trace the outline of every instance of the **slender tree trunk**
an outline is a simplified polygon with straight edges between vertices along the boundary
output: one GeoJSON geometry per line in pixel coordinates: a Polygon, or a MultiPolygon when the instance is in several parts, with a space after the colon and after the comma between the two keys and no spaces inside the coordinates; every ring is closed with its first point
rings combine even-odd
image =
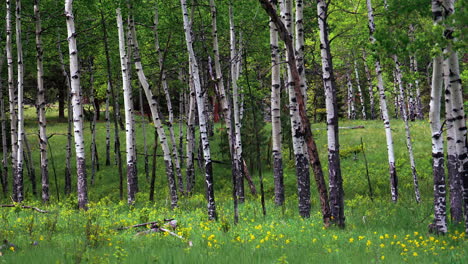
{"type": "Polygon", "coordinates": [[[158,143],[157,142],[158,133],[156,127],[154,130],[154,142],[153,146],[152,165],[152,174],[150,184],[150,192],[149,199],[150,201],[154,201],[155,184],[156,176],[156,156],[158,143]]]}
{"type": "Polygon", "coordinates": [[[141,60],[138,43],[136,32],[135,30],[132,30],[133,41],[134,45],[134,51],[135,60],[134,58],[135,66],[139,81],[143,88],[145,92],[146,98],[149,103],[153,119],[154,126],[156,127],[159,139],[162,147],[166,169],[166,173],[168,178],[168,182],[171,199],[171,207],[173,208],[177,207],[178,200],[177,191],[170,150],[168,142],[165,131],[160,118],[156,96],[153,96],[151,89],[143,70],[141,60]]]}
{"type": "MultiPolygon", "coordinates": [[[[272,145],[273,167],[275,190],[275,204],[279,206],[284,205],[285,199],[282,154],[281,129],[281,103],[280,64],[279,66],[280,61],[277,29],[274,23],[270,20],[269,24],[270,30],[271,68],[271,109],[272,131],[272,145]]],[[[270,2],[275,9],[276,7],[275,1],[271,0],[270,2]]],[[[303,51],[303,46],[299,48],[303,51]]],[[[297,24],[295,28],[299,27],[297,24]]],[[[301,0],[296,2],[302,2],[301,0]]]]}
{"type": "Polygon", "coordinates": [[[42,193],[42,201],[45,203],[49,201],[49,187],[48,164],[47,148],[48,144],[48,140],[46,132],[45,101],[45,89],[43,79],[43,62],[42,35],[39,0],[34,0],[34,15],[36,26],[36,49],[37,71],[37,84],[38,88],[37,101],[37,107],[39,127],[39,131],[41,171],[42,193]]]}
{"type": "Polygon", "coordinates": [[[16,38],[17,54],[18,78],[17,82],[18,100],[17,102],[18,106],[18,120],[17,131],[18,149],[17,156],[16,175],[15,179],[16,183],[16,191],[17,197],[16,202],[21,202],[24,200],[23,185],[23,158],[24,136],[24,110],[23,103],[24,87],[23,83],[24,75],[23,52],[22,50],[21,11],[21,0],[16,0],[16,38]]]}
{"type": "Polygon", "coordinates": [[[304,100],[307,104],[307,82],[305,74],[304,55],[304,42],[303,11],[304,5],[303,0],[296,0],[295,3],[295,52],[298,70],[301,77],[301,88],[304,98],[304,100]]]}
{"type": "Polygon", "coordinates": [[[363,50],[363,57],[364,65],[366,76],[368,89],[369,95],[369,101],[370,115],[371,120],[377,119],[376,118],[375,114],[374,99],[374,93],[373,89],[374,89],[372,82],[372,79],[371,72],[368,67],[367,64],[367,56],[365,50],[363,50]]]}
{"type": "MultiPolygon", "coordinates": [[[[468,153],[467,134],[466,117],[464,109],[462,80],[461,82],[459,65],[457,52],[452,47],[452,42],[458,41],[454,37],[452,28],[447,26],[444,35],[448,41],[445,51],[448,57],[445,62],[445,67],[446,95],[450,95],[451,105],[452,118],[454,119],[456,148],[458,163],[459,178],[462,184],[464,206],[465,226],[466,231],[468,231],[468,153]]],[[[454,13],[454,0],[447,0],[444,5],[448,17],[454,13]]]]}
{"type": "Polygon", "coordinates": [[[157,5],[156,3],[156,7],[154,21],[154,28],[155,44],[158,55],[159,66],[161,71],[161,77],[162,85],[165,96],[168,111],[169,115],[169,119],[167,124],[169,129],[170,137],[172,148],[172,154],[177,175],[178,187],[179,192],[182,194],[184,193],[184,189],[182,173],[181,168],[179,155],[177,149],[177,143],[175,138],[174,125],[174,111],[173,111],[171,99],[169,91],[169,86],[166,77],[166,73],[164,69],[164,58],[162,52],[160,51],[158,30],[157,30],[159,22],[157,5]]]}
{"type": "MultiPolygon", "coordinates": [[[[103,35],[104,48],[106,57],[106,63],[108,83],[108,89],[110,92],[113,102],[114,136],[114,148],[115,158],[116,164],[118,168],[119,178],[119,195],[121,201],[123,198],[123,176],[122,161],[120,149],[119,124],[120,120],[120,108],[119,104],[118,95],[114,91],[113,81],[112,74],[110,58],[108,41],[107,28],[105,17],[102,8],[100,12],[103,35]]],[[[103,2],[100,0],[101,6],[103,2]]]]}
{"type": "Polygon", "coordinates": [[[65,13],[67,25],[70,61],[71,88],[73,115],[74,136],[75,144],[75,148],[77,164],[77,178],[78,182],[77,186],[78,198],[78,205],[80,209],[87,209],[88,198],[87,191],[87,182],[85,160],[85,151],[83,131],[83,115],[81,94],[79,66],[78,63],[78,53],[76,41],[76,35],[72,8],[73,0],[65,0],[65,13]]]}
{"type": "Polygon", "coordinates": [[[141,88],[139,90],[139,96],[140,114],[141,118],[140,119],[142,130],[143,137],[144,153],[144,167],[146,179],[147,182],[150,182],[149,171],[148,148],[147,143],[146,121],[146,115],[145,113],[143,104],[144,104],[143,96],[143,92],[141,88]]]}
{"type": "MultiPolygon", "coordinates": [[[[320,31],[321,51],[323,80],[325,91],[327,115],[327,131],[329,174],[330,205],[333,222],[338,226],[343,228],[345,226],[344,207],[344,200],[343,181],[341,173],[339,150],[339,136],[338,113],[338,109],[336,97],[337,91],[333,69],[332,59],[328,34],[328,26],[327,22],[328,10],[328,5],[325,0],[317,0],[317,7],[318,17],[320,31]]],[[[350,78],[348,73],[348,83],[350,83],[350,78]]]]}
{"type": "Polygon", "coordinates": [[[71,87],[69,75],[65,68],[65,64],[61,48],[60,41],[61,43],[60,37],[58,37],[58,51],[60,66],[65,82],[66,91],[67,113],[67,140],[66,151],[65,172],[64,170],[65,182],[64,191],[66,195],[70,194],[72,189],[71,182],[71,167],[72,145],[72,133],[73,117],[71,101],[71,87]]]}
{"type": "Polygon", "coordinates": [[[241,109],[240,95],[237,83],[238,78],[239,70],[237,63],[239,59],[240,55],[236,49],[236,41],[234,20],[232,2],[230,2],[229,9],[230,35],[230,45],[231,75],[232,97],[233,110],[235,134],[235,139],[234,150],[235,152],[234,161],[236,168],[240,168],[240,172],[238,170],[236,182],[237,195],[240,203],[243,203],[245,198],[244,189],[244,183],[243,163],[241,131],[241,126],[240,107],[241,109]]]}
{"type": "Polygon", "coordinates": [[[411,55],[410,58],[410,70],[413,75],[417,77],[414,81],[414,83],[416,91],[416,99],[415,97],[416,103],[415,101],[416,107],[416,116],[419,120],[423,120],[424,119],[423,106],[422,108],[421,94],[419,82],[419,80],[417,76],[418,71],[418,67],[417,60],[415,55],[411,55]]]}
{"type": "MultiPolygon", "coordinates": [[[[384,84],[383,77],[379,56],[377,54],[375,57],[375,71],[377,76],[379,93],[380,95],[380,107],[382,114],[386,136],[388,156],[389,167],[390,177],[390,181],[391,197],[393,202],[397,202],[398,198],[398,181],[396,169],[395,164],[395,159],[394,155],[392,134],[386,100],[384,84]]],[[[370,41],[373,47],[375,47],[377,41],[374,36],[375,29],[374,18],[373,10],[371,0],[367,0],[368,17],[369,21],[370,41]]]]}
{"type": "Polygon", "coordinates": [[[105,112],[106,132],[106,152],[105,156],[106,156],[105,164],[106,166],[110,166],[110,149],[111,151],[110,143],[111,139],[110,122],[110,98],[111,94],[110,89],[110,84],[108,80],[106,92],[105,112]]]}
{"type": "Polygon", "coordinates": [[[121,66],[123,90],[124,92],[125,125],[126,133],[126,148],[127,170],[127,200],[130,205],[135,202],[135,196],[137,191],[136,166],[134,151],[135,142],[134,141],[134,135],[133,104],[132,92],[129,83],[127,67],[127,57],[125,45],[125,37],[120,9],[117,9],[117,24],[119,35],[119,50],[121,66]]]}
{"type": "Polygon", "coordinates": [[[213,175],[211,158],[211,154],[208,135],[207,133],[206,120],[203,104],[203,95],[201,86],[198,66],[193,48],[193,42],[191,32],[191,23],[189,19],[186,0],[181,0],[181,4],[187,48],[189,55],[189,63],[191,66],[191,73],[190,75],[193,80],[196,94],[199,120],[200,126],[200,136],[202,141],[205,165],[205,180],[207,193],[208,209],[208,215],[209,219],[217,219],[213,180],[213,175]]]}
{"type": "Polygon", "coordinates": [[[195,141],[195,129],[196,101],[195,92],[192,80],[190,80],[189,89],[190,89],[189,94],[189,111],[187,119],[187,134],[186,136],[187,140],[186,151],[187,155],[186,164],[186,182],[187,186],[186,189],[188,194],[192,193],[194,187],[195,177],[194,161],[195,141]]]}
{"type": "Polygon", "coordinates": [[[8,196],[8,148],[7,141],[6,120],[4,100],[4,90],[3,81],[1,77],[3,67],[5,60],[5,56],[1,54],[0,59],[0,107],[1,129],[2,151],[2,189],[5,198],[8,196]]]}
{"type": "Polygon", "coordinates": [[[413,179],[414,190],[417,203],[420,203],[421,199],[420,194],[418,181],[418,177],[416,167],[413,151],[410,128],[408,122],[408,114],[406,111],[406,107],[404,107],[406,105],[404,87],[402,81],[402,75],[399,61],[397,55],[393,55],[394,63],[395,61],[396,76],[399,89],[400,99],[400,104],[403,105],[403,108],[402,118],[405,124],[406,139],[406,143],[408,151],[413,179]]]}
{"type": "Polygon", "coordinates": [[[12,46],[13,32],[11,22],[11,0],[6,0],[6,31],[7,35],[6,40],[6,48],[8,71],[9,104],[10,114],[10,124],[11,144],[12,150],[11,154],[13,183],[12,192],[14,201],[18,201],[17,186],[17,167],[18,145],[18,141],[17,134],[18,136],[17,125],[18,125],[17,108],[18,92],[15,86],[14,73],[13,55],[12,46]]]}
{"type": "Polygon", "coordinates": [[[356,120],[356,112],[354,102],[354,94],[353,87],[351,79],[349,72],[346,75],[348,91],[347,96],[348,114],[348,119],[354,120],[355,118],[356,120]]]}
{"type": "Polygon", "coordinates": [[[288,58],[288,64],[290,67],[294,82],[294,93],[296,94],[299,110],[299,114],[301,118],[301,122],[304,124],[301,129],[300,133],[304,133],[307,145],[307,152],[310,164],[312,165],[319,194],[324,224],[328,226],[330,219],[330,210],[328,198],[328,194],[326,186],[316,144],[314,140],[309,121],[306,112],[304,100],[300,86],[300,76],[297,69],[296,61],[294,55],[294,49],[291,37],[287,29],[284,24],[278,16],[272,5],[266,0],[258,0],[278,29],[279,35],[286,45],[288,58]]]}
{"type": "Polygon", "coordinates": [[[98,159],[97,149],[96,142],[96,125],[98,113],[98,108],[94,94],[94,84],[93,61],[93,57],[89,57],[89,67],[88,72],[89,70],[90,85],[89,90],[90,88],[90,101],[93,106],[93,115],[91,123],[91,134],[92,136],[90,149],[91,153],[91,185],[94,185],[95,179],[96,169],[99,170],[98,159]]]}
{"type": "MultiPolygon", "coordinates": [[[[293,79],[291,66],[287,64],[287,84],[286,86],[289,92],[289,107],[292,135],[293,147],[295,159],[297,182],[299,205],[299,212],[302,217],[310,217],[310,183],[309,164],[307,160],[307,150],[306,150],[304,134],[301,133],[303,124],[299,114],[299,109],[296,96],[294,89],[295,84],[293,79]]],[[[291,19],[292,8],[291,1],[285,0],[281,6],[281,15],[289,35],[292,31],[292,17],[291,19]]],[[[287,57],[289,58],[288,50],[286,50],[287,57]]],[[[301,86],[300,82],[298,86],[301,86]]],[[[301,94],[302,96],[302,89],[301,94]]]]}
{"type": "Polygon", "coordinates": [[[34,197],[37,197],[37,185],[36,181],[35,168],[31,153],[31,149],[26,135],[25,133],[23,138],[24,142],[24,151],[23,153],[24,159],[28,174],[31,184],[32,189],[32,193],[34,197]]]}
{"type": "Polygon", "coordinates": [[[362,115],[362,117],[365,121],[367,118],[365,104],[364,98],[361,87],[360,83],[358,67],[356,60],[354,60],[354,65],[356,82],[358,91],[358,95],[360,100],[362,115]]]}

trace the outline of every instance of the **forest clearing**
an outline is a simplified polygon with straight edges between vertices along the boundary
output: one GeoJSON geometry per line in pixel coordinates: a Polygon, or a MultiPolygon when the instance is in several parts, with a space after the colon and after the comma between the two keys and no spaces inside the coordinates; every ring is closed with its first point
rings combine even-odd
{"type": "Polygon", "coordinates": [[[467,0],[368,0],[364,1],[341,0],[237,0],[85,0],[7,0],[0,10],[5,19],[0,24],[0,71],[0,132],[2,156],[0,170],[0,263],[8,263],[450,263],[468,263],[468,144],[466,118],[468,109],[467,26],[468,17],[467,0]]]}

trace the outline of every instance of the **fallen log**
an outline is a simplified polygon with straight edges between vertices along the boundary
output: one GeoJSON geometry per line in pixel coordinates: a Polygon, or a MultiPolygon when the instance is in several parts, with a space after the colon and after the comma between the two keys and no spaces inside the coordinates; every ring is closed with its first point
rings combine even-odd
{"type": "Polygon", "coordinates": [[[43,210],[36,207],[35,207],[24,205],[6,204],[8,205],[0,205],[1,208],[11,208],[19,206],[20,207],[25,209],[29,209],[34,210],[41,213],[49,213],[49,211],[43,210]]]}

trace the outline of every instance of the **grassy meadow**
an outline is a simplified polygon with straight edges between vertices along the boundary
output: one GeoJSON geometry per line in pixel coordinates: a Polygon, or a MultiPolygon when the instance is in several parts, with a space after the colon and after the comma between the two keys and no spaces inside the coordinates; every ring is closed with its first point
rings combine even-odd
{"type": "MultiPolygon", "coordinates": [[[[267,215],[263,217],[259,197],[251,196],[246,186],[246,202],[239,207],[240,222],[234,226],[231,193],[231,172],[229,162],[214,164],[215,193],[219,218],[217,222],[207,221],[204,182],[197,166],[195,194],[190,197],[180,197],[179,208],[171,211],[164,165],[161,157],[157,158],[155,202],[148,202],[149,185],[145,178],[143,159],[140,155],[138,166],[140,190],[136,204],[131,207],[119,199],[119,178],[116,166],[105,167],[105,123],[101,120],[96,127],[100,166],[94,185],[89,184],[89,211],[77,211],[76,193],[67,198],[63,195],[67,123],[58,122],[55,109],[48,110],[48,134],[56,134],[49,139],[53,156],[49,158],[51,204],[43,205],[38,197],[32,196],[31,183],[25,170],[25,205],[33,205],[51,212],[46,214],[19,208],[0,208],[0,242],[6,240],[13,244],[0,245],[0,263],[403,263],[468,263],[468,245],[462,224],[450,223],[448,235],[442,236],[429,235],[427,226],[431,223],[433,210],[431,155],[431,139],[428,121],[418,121],[411,123],[412,134],[422,199],[421,205],[415,202],[410,166],[405,141],[404,123],[399,120],[392,120],[400,194],[398,203],[391,203],[385,138],[382,121],[340,121],[340,127],[363,125],[364,129],[344,129],[340,131],[342,158],[341,163],[344,182],[346,229],[323,228],[315,184],[312,178],[312,213],[310,219],[303,219],[298,216],[294,161],[290,160],[286,147],[283,154],[286,191],[286,206],[278,208],[273,204],[274,187],[271,169],[266,163],[268,153],[263,153],[267,215]],[[169,218],[177,219],[179,225],[174,232],[185,238],[180,239],[163,232],[135,236],[138,231],[145,231],[145,227],[119,231],[119,227],[154,221],[162,221],[169,218]],[[374,196],[370,200],[366,172],[366,165],[361,147],[362,138],[374,196]],[[53,163],[58,181],[54,180],[53,163]],[[60,201],[56,194],[56,187],[60,194],[60,201]]],[[[34,108],[27,108],[26,113],[26,128],[33,155],[38,187],[40,192],[39,151],[37,141],[37,122],[34,108]]],[[[326,131],[324,124],[314,124],[313,127],[324,171],[327,171],[326,131]]],[[[211,140],[213,160],[223,161],[229,156],[220,152],[219,143],[221,136],[215,134],[211,140]]],[[[137,124],[137,152],[143,153],[143,137],[140,124],[137,124]]],[[[147,124],[148,146],[152,152],[154,138],[152,125],[147,124]]],[[[87,157],[89,157],[90,127],[86,122],[87,157]]],[[[252,176],[259,190],[258,172],[252,171],[252,176]]],[[[10,197],[1,197],[1,204],[11,204],[10,197]]],[[[125,151],[125,134],[121,132],[122,151],[125,151]]],[[[86,162],[90,176],[90,158],[86,162]]]]}

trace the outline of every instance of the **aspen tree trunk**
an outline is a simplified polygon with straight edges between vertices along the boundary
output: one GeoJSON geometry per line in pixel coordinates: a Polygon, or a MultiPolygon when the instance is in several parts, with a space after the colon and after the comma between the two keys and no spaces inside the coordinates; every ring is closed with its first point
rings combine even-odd
{"type": "MultiPolygon", "coordinates": [[[[413,178],[413,182],[415,194],[415,197],[418,204],[421,200],[419,188],[418,179],[412,145],[410,128],[408,122],[408,114],[406,111],[406,107],[402,107],[402,118],[405,124],[406,140],[407,147],[409,156],[411,169],[413,178]]],[[[402,81],[402,75],[399,61],[397,55],[393,55],[394,63],[395,61],[396,76],[399,89],[400,99],[400,104],[404,106],[405,104],[406,106],[404,89],[402,81]]]]}
{"type": "Polygon", "coordinates": [[[232,2],[230,2],[229,7],[230,38],[231,81],[232,91],[232,102],[233,106],[234,126],[235,130],[234,133],[235,137],[234,152],[235,150],[234,161],[235,167],[240,169],[237,172],[236,187],[237,191],[237,195],[240,203],[244,202],[244,183],[243,162],[241,132],[241,121],[240,110],[241,106],[239,90],[237,85],[238,75],[239,68],[238,67],[237,62],[240,56],[236,50],[236,46],[235,27],[234,22],[232,2]]]}
{"type": "MultiPolygon", "coordinates": [[[[333,69],[332,57],[329,44],[327,19],[328,13],[328,5],[325,0],[317,0],[317,10],[320,33],[322,68],[322,75],[326,98],[327,120],[327,133],[328,151],[329,173],[330,204],[332,220],[335,224],[342,228],[345,226],[344,207],[344,200],[343,181],[341,173],[339,150],[339,136],[338,113],[338,109],[336,97],[337,91],[333,69]]],[[[348,75],[348,83],[350,83],[349,73],[348,75]]]]}
{"type": "MultiPolygon", "coordinates": [[[[293,147],[295,159],[299,205],[299,212],[302,217],[310,217],[310,183],[309,164],[307,160],[307,150],[306,150],[304,134],[301,133],[303,124],[299,114],[299,109],[296,96],[294,89],[295,84],[293,79],[291,66],[287,64],[287,84],[286,86],[289,93],[289,109],[291,124],[293,147]]],[[[290,0],[286,0],[282,2],[281,11],[282,20],[288,32],[291,36],[292,28],[292,20],[291,16],[292,10],[292,5],[290,0]]],[[[287,57],[289,55],[287,49],[286,51],[287,57]]],[[[299,77],[299,81],[302,82],[302,81],[299,77]]],[[[302,88],[301,90],[301,96],[302,94],[302,88]]]]}
{"type": "MultiPolygon", "coordinates": [[[[271,68],[271,109],[272,131],[272,145],[273,167],[275,190],[275,204],[279,206],[283,205],[285,201],[284,181],[283,172],[282,155],[281,132],[281,96],[280,92],[281,88],[280,79],[280,61],[277,29],[274,23],[270,20],[269,24],[270,30],[271,68]]],[[[270,4],[276,9],[275,1],[270,0],[270,4]]],[[[299,27],[298,22],[296,22],[296,29],[299,27]]],[[[297,5],[303,1],[296,1],[297,5]]],[[[303,51],[303,46],[301,46],[299,50],[303,51]]],[[[300,34],[304,34],[301,30],[300,34]]]]}
{"type": "Polygon", "coordinates": [[[208,215],[209,219],[217,219],[213,182],[213,175],[209,140],[207,132],[206,119],[203,105],[203,99],[202,88],[200,84],[200,79],[198,66],[193,49],[193,42],[191,32],[191,23],[189,19],[187,8],[187,0],[181,0],[181,4],[187,48],[189,55],[189,63],[191,66],[191,73],[190,75],[193,80],[196,94],[199,121],[200,125],[200,136],[202,141],[205,166],[205,180],[207,192],[208,210],[208,215]]]}
{"type": "MultiPolygon", "coordinates": [[[[120,149],[119,124],[120,120],[120,108],[118,98],[118,94],[115,93],[114,90],[110,58],[109,49],[107,30],[106,22],[104,14],[102,9],[100,9],[101,23],[102,27],[103,35],[104,48],[106,57],[106,63],[108,83],[108,89],[112,98],[113,105],[114,139],[114,148],[115,158],[116,164],[118,168],[119,178],[119,195],[121,201],[123,198],[123,178],[122,161],[120,149]]],[[[100,0],[101,5],[102,1],[100,0]]]]}
{"type": "Polygon", "coordinates": [[[143,137],[144,153],[144,166],[146,181],[148,182],[150,181],[149,172],[148,148],[147,144],[146,127],[146,115],[145,113],[143,104],[144,104],[142,88],[140,86],[139,93],[139,103],[140,107],[141,123],[143,137]]]}
{"type": "MultiPolygon", "coordinates": [[[[300,86],[300,77],[294,55],[294,49],[291,37],[286,27],[277,14],[273,6],[266,0],[259,0],[263,8],[267,13],[278,29],[279,35],[286,45],[288,58],[288,64],[290,67],[294,82],[294,91],[298,104],[300,118],[302,123],[304,124],[299,132],[304,134],[306,139],[307,151],[309,162],[312,166],[314,171],[315,179],[320,198],[320,201],[324,224],[328,226],[330,219],[330,210],[328,198],[328,194],[326,186],[316,144],[314,140],[309,121],[306,112],[304,100],[300,86]]],[[[305,186],[310,190],[310,184],[305,186]]]]}
{"type": "Polygon", "coordinates": [[[97,112],[97,108],[95,103],[94,94],[94,84],[93,63],[93,59],[94,58],[90,57],[88,63],[89,82],[89,86],[90,92],[89,99],[93,106],[93,115],[92,119],[90,123],[91,137],[92,137],[91,142],[90,148],[91,156],[91,185],[94,185],[95,181],[96,167],[97,161],[96,140],[96,136],[95,129],[96,131],[97,112]]]}
{"type": "MultiPolygon", "coordinates": [[[[186,93],[185,89],[182,89],[179,96],[179,117],[178,121],[179,139],[179,144],[178,148],[179,156],[182,160],[184,154],[183,150],[184,136],[184,119],[186,118],[185,113],[185,97],[186,93]]],[[[181,167],[183,166],[181,161],[181,167]]]]}
{"type": "MultiPolygon", "coordinates": [[[[414,82],[415,87],[416,91],[416,103],[415,101],[416,107],[416,116],[419,120],[423,120],[424,118],[424,113],[423,115],[421,96],[420,87],[418,78],[416,78],[414,82]]],[[[410,70],[412,74],[417,76],[418,70],[418,66],[416,57],[414,54],[410,56],[410,70]]]]}
{"type": "Polygon", "coordinates": [[[187,119],[187,133],[186,137],[187,141],[186,150],[187,155],[186,164],[186,181],[187,187],[186,189],[188,194],[191,194],[193,190],[195,179],[194,159],[195,141],[195,126],[196,104],[196,97],[194,89],[192,79],[189,82],[189,108],[188,106],[189,111],[187,119]]]}
{"type": "MultiPolygon", "coordinates": [[[[234,130],[232,126],[232,105],[226,94],[224,83],[223,76],[221,69],[220,60],[218,40],[217,25],[217,12],[214,0],[210,0],[212,23],[213,52],[214,54],[215,78],[214,80],[216,83],[215,87],[218,89],[219,97],[220,102],[227,132],[230,149],[230,153],[232,162],[232,168],[233,186],[234,196],[233,196],[235,207],[236,207],[238,197],[237,192],[237,181],[238,175],[242,175],[242,168],[237,166],[241,164],[235,163],[237,154],[235,150],[235,143],[234,130]]],[[[236,214],[237,212],[236,208],[235,210],[236,214]]]]}
{"type": "Polygon", "coordinates": [[[358,91],[358,95],[360,100],[361,105],[362,117],[365,121],[367,118],[365,104],[364,98],[361,87],[360,83],[358,67],[356,60],[354,58],[354,65],[356,82],[358,91]]]}
{"type": "Polygon", "coordinates": [[[364,65],[366,76],[368,89],[369,95],[369,100],[370,116],[371,120],[377,119],[376,118],[375,114],[374,99],[374,95],[371,72],[370,71],[367,64],[367,56],[365,50],[363,50],[363,57],[364,65]]]}
{"type": "Polygon", "coordinates": [[[110,98],[111,94],[110,89],[110,83],[108,80],[106,92],[105,112],[106,132],[106,152],[105,156],[106,156],[105,164],[106,166],[110,166],[110,148],[111,150],[110,143],[111,134],[110,127],[110,98]]]}
{"type": "Polygon", "coordinates": [[[12,192],[14,201],[18,201],[17,186],[17,161],[18,151],[17,124],[18,126],[17,108],[18,92],[15,86],[14,82],[14,73],[13,54],[12,47],[13,31],[11,23],[11,0],[6,0],[6,31],[7,35],[6,40],[6,48],[8,71],[8,78],[9,100],[10,120],[10,124],[11,144],[12,150],[11,154],[13,183],[12,192]]]}
{"type": "MultiPolygon", "coordinates": [[[[440,54],[433,59],[433,70],[430,109],[429,117],[431,122],[432,144],[433,170],[434,184],[434,221],[429,230],[444,234],[447,232],[446,213],[446,187],[445,178],[444,159],[443,128],[440,120],[442,87],[443,85],[443,71],[442,67],[443,59],[440,54]]],[[[444,10],[442,4],[442,0],[431,0],[434,25],[442,22],[444,14],[444,10]]]]}
{"type": "Polygon", "coordinates": [[[46,132],[45,101],[45,89],[43,79],[44,72],[43,71],[43,64],[42,33],[39,0],[34,0],[34,17],[36,25],[36,50],[37,72],[37,84],[38,88],[37,101],[37,108],[39,128],[40,153],[41,171],[42,193],[42,202],[49,202],[49,186],[48,165],[47,148],[48,144],[48,140],[46,132]]]}
{"type": "Polygon", "coordinates": [[[18,106],[18,114],[17,137],[18,147],[17,156],[16,175],[15,179],[16,183],[16,191],[17,197],[16,202],[21,202],[24,200],[23,185],[23,161],[24,134],[24,110],[23,103],[24,87],[23,83],[24,75],[23,54],[22,47],[22,43],[21,36],[22,38],[21,25],[21,0],[16,0],[16,38],[17,54],[18,78],[17,82],[18,100],[17,102],[18,106]]]}
{"type": "Polygon", "coordinates": [[[174,125],[174,113],[170,96],[168,83],[166,77],[166,73],[164,69],[164,60],[162,52],[160,50],[158,29],[159,21],[157,4],[156,6],[154,20],[154,33],[156,50],[157,50],[159,66],[161,71],[161,77],[162,85],[165,96],[169,117],[168,123],[167,123],[169,130],[172,147],[172,154],[175,167],[177,175],[178,187],[179,192],[182,194],[184,193],[184,187],[182,174],[180,162],[179,154],[177,150],[177,143],[175,138],[174,125]]]}
{"type": "Polygon", "coordinates": [[[131,89],[129,85],[130,81],[129,81],[127,68],[128,64],[125,43],[125,36],[120,9],[117,9],[117,23],[119,39],[119,49],[121,69],[123,90],[124,94],[125,123],[126,135],[126,149],[127,171],[127,201],[130,205],[134,203],[137,190],[135,155],[134,146],[135,146],[134,137],[134,125],[132,93],[131,89]]]}
{"type": "MultiPolygon", "coordinates": [[[[396,202],[398,199],[398,181],[396,169],[395,164],[395,159],[394,155],[392,134],[386,100],[384,84],[383,77],[379,56],[375,54],[375,71],[377,76],[378,86],[380,98],[380,107],[382,114],[386,136],[388,156],[389,167],[390,177],[390,181],[391,197],[393,202],[396,202]]],[[[371,0],[367,0],[368,17],[369,23],[370,41],[373,46],[375,46],[377,40],[375,39],[374,34],[375,30],[374,17],[372,5],[371,0]]]]}
{"type": "Polygon", "coordinates": [[[349,72],[346,75],[348,91],[347,96],[348,114],[348,119],[352,119],[352,120],[356,119],[356,112],[354,102],[354,94],[353,87],[351,79],[349,72]]]}
{"type": "Polygon", "coordinates": [[[83,115],[81,95],[80,78],[78,59],[74,18],[72,8],[73,0],[65,0],[65,12],[67,27],[70,61],[71,88],[73,115],[74,136],[77,165],[77,179],[78,205],[80,209],[87,209],[88,198],[87,191],[87,182],[85,160],[85,151],[83,131],[83,115]]]}
{"type": "MultiPolygon", "coordinates": [[[[6,120],[4,100],[4,90],[3,81],[0,76],[0,107],[1,129],[2,151],[2,190],[5,198],[8,196],[8,150],[7,141],[6,120]]],[[[0,59],[0,75],[1,77],[3,67],[5,60],[5,56],[1,54],[0,59]]]]}
{"type": "Polygon", "coordinates": [[[451,95],[451,87],[449,75],[450,67],[448,64],[448,59],[445,59],[443,66],[444,70],[445,100],[446,129],[447,141],[447,167],[449,187],[450,197],[450,212],[451,220],[456,223],[463,221],[462,183],[459,172],[459,167],[460,165],[457,154],[456,139],[456,130],[455,119],[453,116],[453,105],[451,95]]]}
{"type": "MultiPolygon", "coordinates": [[[[456,144],[456,148],[459,165],[458,164],[459,173],[462,184],[464,206],[465,228],[468,233],[468,150],[466,118],[464,109],[462,80],[461,82],[459,65],[457,52],[452,47],[452,42],[456,41],[453,34],[453,29],[447,26],[444,35],[449,42],[448,43],[445,52],[448,56],[445,63],[445,73],[446,87],[448,88],[452,104],[452,115],[454,119],[456,144]]],[[[455,12],[454,7],[454,0],[446,0],[444,6],[446,9],[448,19],[455,12]]]]}
{"type": "Polygon", "coordinates": [[[304,97],[304,101],[307,103],[307,83],[305,74],[304,55],[304,38],[303,15],[303,11],[304,5],[303,0],[296,0],[295,3],[295,51],[298,70],[301,77],[301,89],[304,97]]]}
{"type": "Polygon", "coordinates": [[[67,119],[68,123],[67,130],[67,140],[66,151],[65,172],[64,170],[65,182],[64,191],[66,195],[70,194],[72,189],[71,182],[71,160],[72,152],[71,154],[72,142],[72,134],[73,116],[72,118],[73,113],[71,103],[71,85],[69,75],[65,68],[65,64],[60,44],[61,40],[58,35],[58,53],[61,71],[63,76],[65,80],[66,91],[67,97],[67,119]]]}
{"type": "MultiPolygon", "coordinates": [[[[150,106],[151,111],[154,125],[157,130],[158,135],[163,152],[166,169],[166,172],[168,180],[169,190],[171,198],[171,207],[173,208],[177,207],[178,200],[177,191],[170,150],[168,142],[165,131],[160,118],[158,106],[156,99],[151,90],[150,84],[148,82],[143,70],[141,60],[136,32],[137,31],[133,30],[132,34],[134,46],[134,50],[133,50],[135,58],[135,66],[139,81],[145,92],[146,98],[150,106]]],[[[119,16],[121,20],[120,12],[117,8],[118,18],[119,16]]],[[[122,36],[123,38],[123,31],[122,36]]]]}

